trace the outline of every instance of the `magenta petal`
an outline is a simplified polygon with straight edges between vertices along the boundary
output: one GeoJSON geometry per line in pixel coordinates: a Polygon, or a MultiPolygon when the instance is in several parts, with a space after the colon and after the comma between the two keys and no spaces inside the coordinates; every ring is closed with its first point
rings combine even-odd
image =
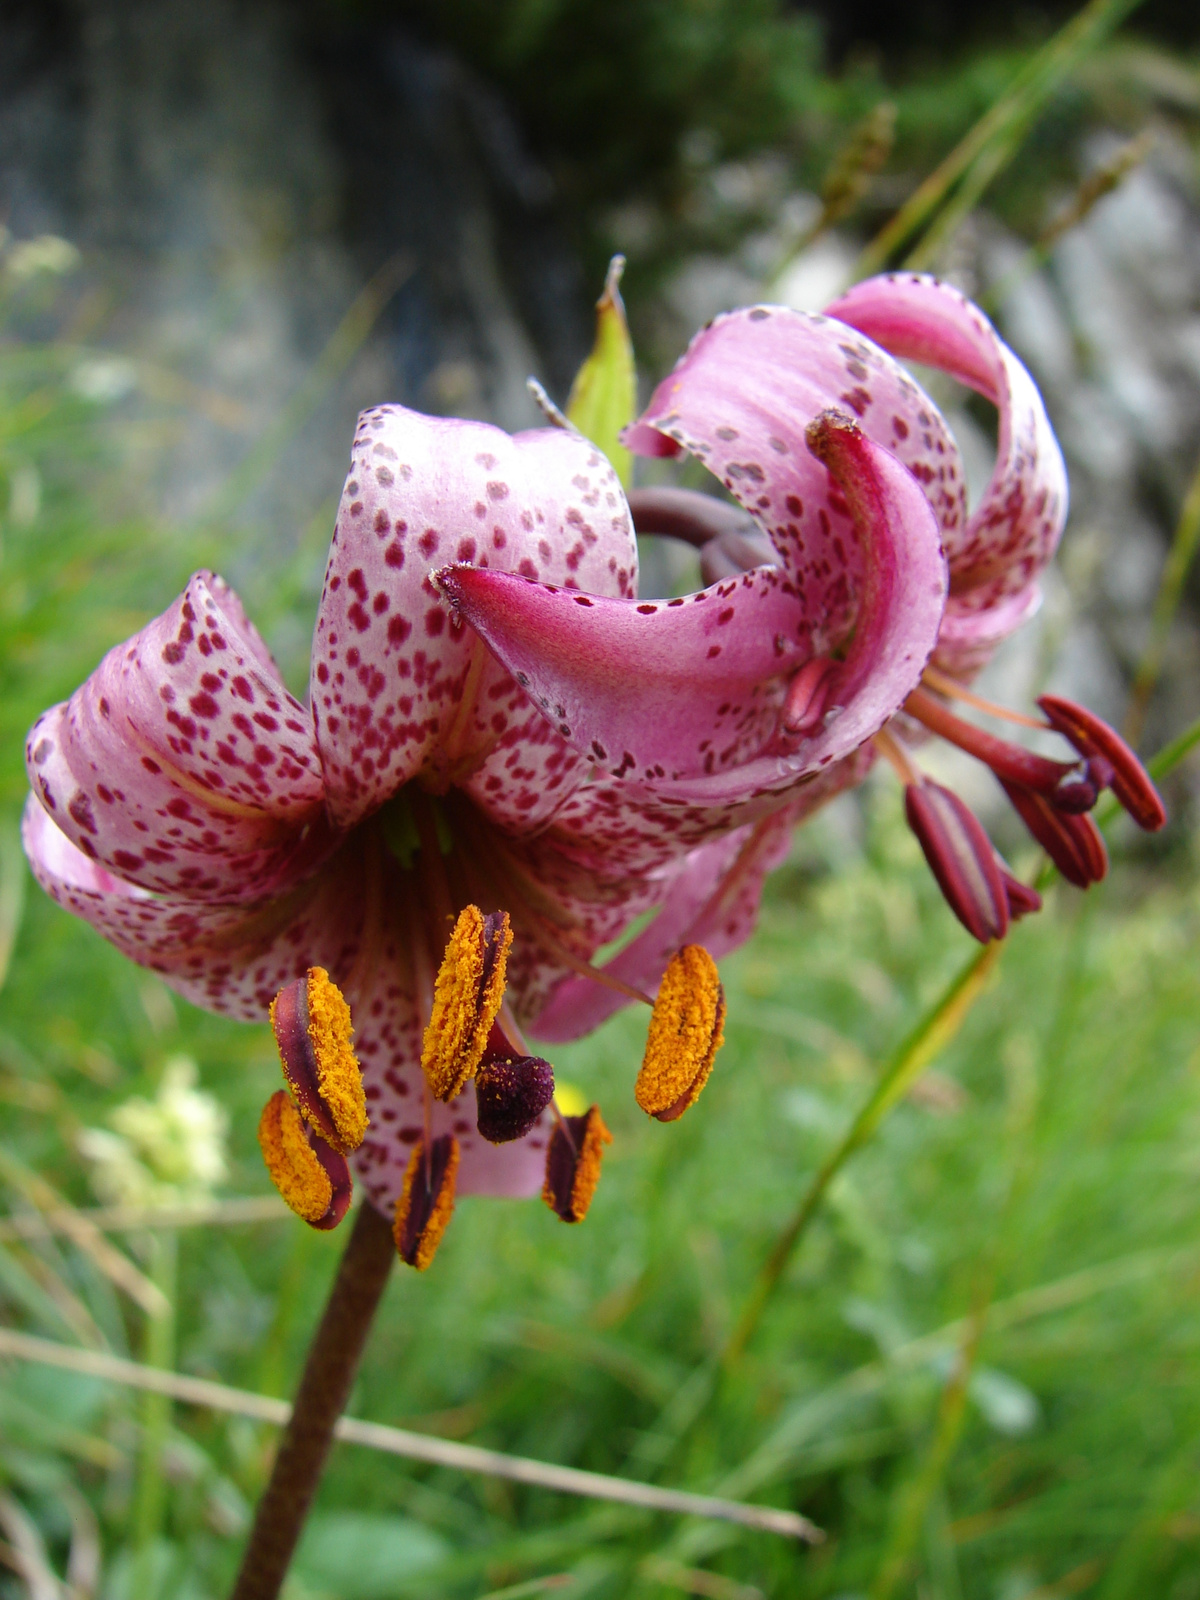
{"type": "Polygon", "coordinates": [[[991,400],[1000,410],[997,467],[979,506],[961,529],[945,528],[952,589],[938,655],[950,669],[977,667],[998,641],[1020,624],[1037,602],[1037,579],[1056,548],[1067,513],[1067,479],[1060,451],[1033,379],[980,311],[954,289],[925,275],[895,274],[861,282],[828,308],[828,315],[856,328],[897,356],[942,369],[991,400]]]}
{"type": "Polygon", "coordinates": [[[32,790],[76,848],[117,876],[162,893],[184,892],[197,900],[254,900],[311,869],[329,846],[320,773],[309,714],[261,664],[262,640],[246,638],[215,596],[229,591],[202,572],[170,609],[108,655],[69,701],[46,712],[28,736],[27,763],[32,790]]]}
{"type": "Polygon", "coordinates": [[[760,568],[681,601],[636,603],[579,595],[472,568],[449,567],[438,578],[449,598],[567,739],[612,774],[682,800],[730,802],[785,787],[845,756],[880,729],[919,680],[943,613],[946,575],[933,513],[914,477],[847,418],[828,414],[809,429],[809,446],[834,477],[864,556],[864,577],[852,642],[831,683],[822,725],[814,735],[782,746],[774,736],[788,675],[813,657],[798,603],[780,570],[760,568]]]}
{"type": "Polygon", "coordinates": [[[842,640],[856,612],[863,565],[844,499],[807,447],[807,425],[831,408],[857,420],[865,434],[907,466],[922,486],[941,528],[948,533],[960,527],[967,507],[958,448],[933,402],[887,352],[833,320],[780,307],[759,306],[720,316],[694,338],[672,374],[658,385],[642,418],[623,436],[631,448],[646,454],[656,437],[692,453],[763,527],[800,592],[817,654],[842,640]]]}
{"type": "MultiPolygon", "coordinates": [[[[755,825],[744,827],[689,853],[653,921],[604,966],[606,972],[653,995],[672,956],[686,943],[701,943],[717,958],[742,944],[755,927],[765,875],[781,863],[790,845],[794,808],[788,807],[755,825]]],[[[554,1043],[584,1036],[629,1002],[620,994],[585,977],[572,977],[563,982],[530,1030],[538,1038],[554,1043]]]]}
{"type": "MultiPolygon", "coordinates": [[[[362,414],[334,534],[314,637],[310,691],[332,816],[346,828],[380,805],[421,768],[433,767],[435,780],[478,767],[496,744],[523,737],[523,725],[535,714],[493,661],[486,661],[482,678],[469,678],[475,640],[458,626],[430,579],[431,570],[456,561],[616,596],[636,591],[636,547],[624,494],[610,464],[593,446],[573,432],[546,428],[513,437],[488,424],[423,416],[399,406],[384,406],[362,414]]],[[[501,810],[504,795],[487,791],[501,810]]]]}

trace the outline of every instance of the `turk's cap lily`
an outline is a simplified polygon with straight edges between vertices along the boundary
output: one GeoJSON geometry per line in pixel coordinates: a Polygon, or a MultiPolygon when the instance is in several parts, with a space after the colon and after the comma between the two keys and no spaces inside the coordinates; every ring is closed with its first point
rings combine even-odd
{"type": "MultiPolygon", "coordinates": [[[[315,967],[337,979],[354,1011],[370,1128],[347,1160],[377,1203],[393,1206],[413,1149],[423,1138],[421,1047],[431,999],[419,992],[412,955],[422,945],[436,970],[447,929],[429,923],[423,878],[431,850],[398,837],[393,811],[414,793],[437,812],[455,904],[502,908],[510,885],[587,955],[655,904],[689,846],[661,832],[643,848],[614,853],[590,826],[589,763],[564,743],[478,638],[458,624],[429,578],[430,567],[449,556],[502,565],[557,583],[620,596],[636,590],[636,546],[625,498],[608,462],[578,435],[554,428],[512,437],[489,425],[424,417],[400,407],[379,407],[361,418],[319,609],[307,705],[291,696],[238,598],[214,573],[197,573],[168,610],[110,653],[74,695],[39,718],[26,748],[31,787],[22,836],[37,878],[53,897],[198,1005],[246,1020],[262,1020],[275,996],[315,967]],[[544,825],[570,801],[571,820],[553,837],[544,825]]],[[[544,1117],[522,1138],[496,1146],[478,1134],[473,1083],[452,1101],[432,1108],[432,1137],[455,1136],[461,1152],[458,1193],[533,1194],[542,1186],[549,1127],[544,1117]]],[[[532,1015],[569,969],[531,937],[528,913],[509,991],[522,1016],[532,1015]]],[[[316,1113],[295,1077],[296,1108],[316,1113]]]]}

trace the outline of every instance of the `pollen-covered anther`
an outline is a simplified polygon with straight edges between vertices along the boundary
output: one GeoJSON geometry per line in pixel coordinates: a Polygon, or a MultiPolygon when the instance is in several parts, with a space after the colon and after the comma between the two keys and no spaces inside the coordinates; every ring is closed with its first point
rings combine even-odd
{"type": "Polygon", "coordinates": [[[534,1126],[554,1095],[554,1075],[552,1066],[542,1058],[488,1049],[476,1072],[475,1085],[478,1130],[482,1137],[495,1145],[523,1138],[534,1126]]]}
{"type": "Polygon", "coordinates": [[[990,839],[970,809],[950,790],[927,779],[907,785],[905,792],[906,817],[949,906],[969,933],[982,943],[1004,938],[1008,930],[1012,898],[990,839]]]}
{"type": "Polygon", "coordinates": [[[726,1003],[716,964],[709,952],[700,945],[686,945],[672,957],[660,985],[649,1028],[643,1063],[634,1089],[638,1105],[648,1114],[663,1122],[676,1120],[697,1099],[707,1080],[723,1038],[726,1003]]]}
{"type": "Polygon", "coordinates": [[[582,1221],[587,1214],[599,1180],[604,1145],[612,1142],[612,1136],[604,1123],[598,1106],[593,1105],[580,1116],[563,1116],[554,1128],[548,1145],[542,1199],[564,1222],[575,1223],[582,1221]]]}
{"type": "Polygon", "coordinates": [[[484,915],[475,905],[467,905],[459,915],[437,975],[430,1018],[424,1037],[422,1065],[431,1093],[441,1101],[451,1101],[476,1072],[505,993],[507,955],[513,939],[510,920],[505,911],[484,915]]]}
{"type": "Polygon", "coordinates": [[[448,1133],[431,1141],[427,1162],[424,1140],[417,1144],[409,1160],[400,1197],[396,1203],[393,1234],[397,1250],[402,1260],[420,1272],[431,1264],[453,1213],[460,1155],[458,1141],[448,1133]]]}
{"type": "Polygon", "coordinates": [[[313,1227],[326,1231],[338,1225],[348,1209],[352,1195],[352,1184],[348,1166],[343,1156],[328,1145],[304,1120],[285,1090],[279,1090],[266,1102],[258,1128],[258,1138],[270,1178],[289,1207],[313,1227]]]}
{"type": "Polygon", "coordinates": [[[324,968],[312,967],[305,976],[284,987],[271,1004],[270,1015],[285,1078],[307,1123],[336,1151],[345,1156],[361,1146],[368,1122],[361,1072],[351,1043],[353,1030],[349,1005],[324,968]]]}

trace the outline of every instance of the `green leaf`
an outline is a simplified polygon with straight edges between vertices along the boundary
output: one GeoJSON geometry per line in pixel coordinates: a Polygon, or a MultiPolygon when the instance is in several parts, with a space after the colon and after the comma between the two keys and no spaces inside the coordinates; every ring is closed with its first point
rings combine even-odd
{"type": "Polygon", "coordinates": [[[633,420],[636,408],[636,379],[633,350],[619,288],[626,258],[616,254],[610,263],[603,293],[597,303],[596,333],[593,348],[575,377],[566,411],[569,421],[608,457],[625,488],[631,487],[632,455],[619,441],[620,431],[633,420]]]}

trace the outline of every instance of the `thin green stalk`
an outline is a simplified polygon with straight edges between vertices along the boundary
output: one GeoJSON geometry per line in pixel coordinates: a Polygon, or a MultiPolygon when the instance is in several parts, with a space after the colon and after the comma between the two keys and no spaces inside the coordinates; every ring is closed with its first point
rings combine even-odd
{"type": "MultiPolygon", "coordinates": [[[[152,1593],[153,1550],[162,1532],[166,1502],[162,1459],[171,1424],[172,1402],[166,1395],[146,1393],[139,1405],[141,1435],[134,1498],[133,1522],[134,1568],[137,1575],[136,1593],[148,1596],[152,1593]]],[[[148,1235],[148,1275],[164,1297],[164,1309],[145,1318],[142,1346],[142,1360],[152,1367],[173,1371],[175,1356],[175,1302],[177,1287],[177,1236],[172,1229],[148,1235]]]]}
{"type": "MultiPolygon", "coordinates": [[[[897,1489],[891,1529],[871,1592],[871,1600],[888,1600],[909,1575],[921,1534],[961,1435],[970,1384],[988,1322],[1011,1222],[1032,1175],[1028,1141],[1038,1105],[1038,1078],[1034,1061],[1023,1062],[1019,1053],[1007,1063],[1008,1095],[1006,1177],[996,1223],[976,1263],[970,1309],[960,1324],[954,1362],[940,1397],[933,1433],[924,1458],[912,1477],[897,1489]]],[[[1077,934],[1071,945],[1076,960],[1058,1009],[1055,1028],[1043,1049],[1043,1059],[1058,1060],[1061,1053],[1054,1038],[1073,1013],[1078,984],[1082,940],[1077,934]]]]}
{"type": "Polygon", "coordinates": [[[1005,146],[1015,126],[1023,131],[1062,79],[1136,9],[1141,0],[1092,0],[1024,64],[1011,85],[929,176],[861,254],[854,273],[855,279],[867,277],[883,269],[930,223],[955,188],[984,157],[993,162],[992,145],[1005,146]]]}
{"type": "Polygon", "coordinates": [[[894,1054],[873,1091],[844,1136],[813,1177],[795,1213],[776,1240],[740,1318],[722,1353],[722,1363],[727,1367],[737,1361],[757,1327],[766,1306],[829,1187],[849,1158],[870,1139],[891,1108],[906,1095],[921,1073],[953,1039],[980,994],[999,959],[1002,945],[994,941],[975,953],[894,1054]]]}
{"type": "Polygon", "coordinates": [[[1198,462],[1184,501],[1163,572],[1151,619],[1149,639],[1134,679],[1123,731],[1130,742],[1136,742],[1141,732],[1149,700],[1159,676],[1170,630],[1181,599],[1185,583],[1200,543],[1200,462],[1198,462]]]}
{"type": "Polygon", "coordinates": [[[1157,142],[1157,133],[1151,127],[1122,146],[1111,159],[1082,179],[1071,202],[1051,220],[1013,268],[977,298],[977,303],[990,315],[1002,306],[1013,290],[1045,265],[1058,241],[1085,220],[1100,201],[1119,187],[1126,177],[1148,157],[1157,142]]]}
{"type": "Polygon", "coordinates": [[[265,476],[284,448],[308,421],[331,385],[341,376],[362,345],[384,308],[415,270],[412,260],[406,254],[398,254],[389,259],[361,289],[302,382],[247,454],[196,519],[199,527],[224,520],[251,492],[265,476]]]}

